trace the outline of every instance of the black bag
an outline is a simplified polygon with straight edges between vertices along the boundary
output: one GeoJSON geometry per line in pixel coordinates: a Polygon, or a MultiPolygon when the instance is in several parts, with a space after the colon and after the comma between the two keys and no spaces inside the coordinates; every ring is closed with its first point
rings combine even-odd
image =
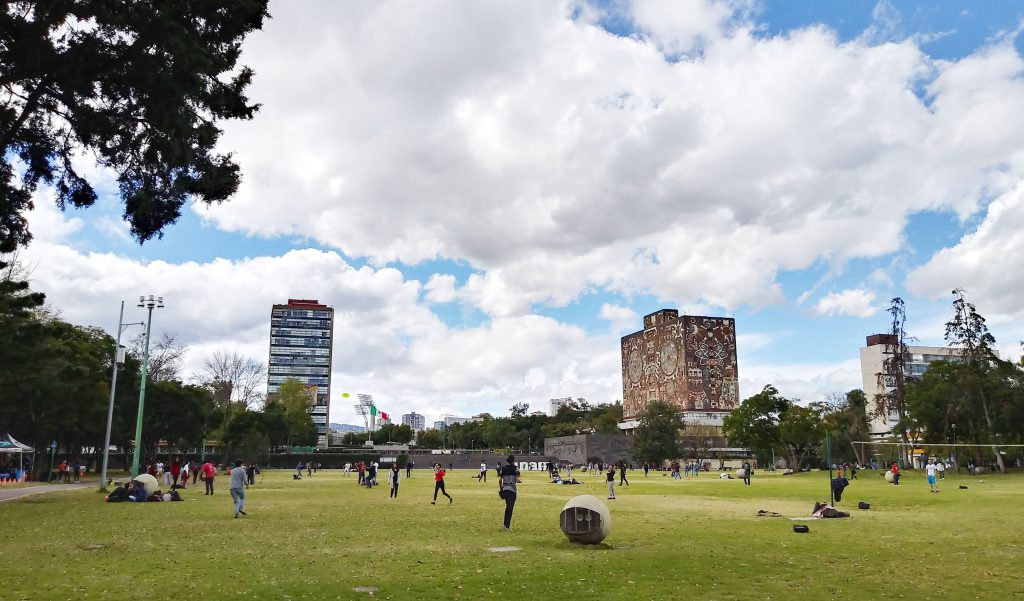
{"type": "Polygon", "coordinates": [[[794,525],[793,527],[793,531],[797,533],[808,533],[810,528],[806,525],[794,525]]]}
{"type": "Polygon", "coordinates": [[[858,508],[864,510],[866,510],[870,508],[870,504],[862,501],[858,502],[858,508]]]}

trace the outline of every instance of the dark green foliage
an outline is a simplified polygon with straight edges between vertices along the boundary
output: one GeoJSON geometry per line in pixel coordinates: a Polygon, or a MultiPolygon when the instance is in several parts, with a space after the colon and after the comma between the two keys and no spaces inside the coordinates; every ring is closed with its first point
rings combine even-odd
{"type": "Polygon", "coordinates": [[[684,426],[684,422],[675,405],[661,401],[651,401],[641,417],[634,433],[634,456],[641,460],[659,463],[665,460],[674,459],[680,456],[679,435],[684,426]]]}
{"type": "Polygon", "coordinates": [[[190,197],[209,203],[224,201],[236,191],[242,174],[230,155],[216,153],[220,120],[252,118],[258,107],[244,95],[254,73],[237,63],[245,36],[263,26],[268,0],[185,0],[163,1],[106,0],[8,1],[0,12],[0,82],[8,92],[0,108],[0,252],[10,252],[31,239],[23,213],[32,207],[31,192],[41,183],[55,186],[58,206],[90,207],[98,198],[92,185],[76,170],[71,158],[86,148],[100,164],[117,172],[125,217],[139,242],[161,235],[163,228],[177,220],[182,205],[190,197]],[[11,162],[14,157],[25,167],[19,179],[11,162]]]}

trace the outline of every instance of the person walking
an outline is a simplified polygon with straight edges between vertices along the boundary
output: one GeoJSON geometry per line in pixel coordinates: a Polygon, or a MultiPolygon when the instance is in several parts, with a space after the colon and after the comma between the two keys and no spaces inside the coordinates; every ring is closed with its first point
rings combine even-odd
{"type": "Polygon", "coordinates": [[[930,486],[930,492],[938,494],[939,490],[937,483],[937,479],[938,469],[933,458],[929,458],[925,468],[927,476],[927,480],[930,486]]]}
{"type": "Polygon", "coordinates": [[[453,499],[445,490],[444,478],[446,473],[444,468],[440,463],[436,463],[434,468],[435,480],[434,498],[431,504],[436,504],[437,495],[439,490],[447,499],[448,497],[450,505],[453,501],[453,499]]]}
{"type": "Polygon", "coordinates": [[[486,462],[482,460],[479,467],[479,471],[478,482],[487,482],[487,472],[488,470],[486,462]]]}
{"type": "Polygon", "coordinates": [[[170,473],[172,481],[172,489],[177,487],[179,479],[181,472],[181,464],[179,459],[175,458],[172,462],[170,469],[170,473]]]}
{"type": "Polygon", "coordinates": [[[503,531],[510,531],[512,517],[517,495],[517,484],[522,482],[520,472],[515,463],[515,458],[512,454],[506,457],[506,464],[500,467],[499,475],[499,495],[505,502],[505,508],[503,526],[503,531]]]}
{"type": "Polygon", "coordinates": [[[303,467],[303,462],[299,461],[296,467],[297,473],[296,472],[297,478],[297,479],[301,479],[303,467]]]}
{"type": "Polygon", "coordinates": [[[415,464],[414,460],[410,458],[407,462],[406,469],[406,478],[411,478],[411,473],[412,469],[415,464]]]}
{"type": "Polygon", "coordinates": [[[744,485],[750,485],[750,482],[752,474],[752,467],[749,461],[745,461],[742,465],[743,473],[743,479],[744,485]]]}
{"type": "Polygon", "coordinates": [[[369,465],[366,476],[364,480],[367,488],[371,488],[377,484],[376,480],[377,472],[377,463],[372,461],[369,465]]]}
{"type": "Polygon", "coordinates": [[[201,472],[201,466],[199,466],[197,462],[193,462],[192,477],[192,484],[195,485],[197,484],[198,478],[201,472]]]}
{"type": "Polygon", "coordinates": [[[644,462],[643,466],[643,470],[645,478],[647,479],[650,466],[649,467],[649,462],[644,462]]]}
{"type": "Polygon", "coordinates": [[[235,461],[235,467],[231,470],[229,491],[234,505],[234,518],[238,518],[240,514],[244,516],[248,514],[244,511],[245,503],[245,490],[247,478],[246,471],[242,464],[242,460],[239,459],[235,461]]]}
{"type": "Polygon", "coordinates": [[[249,486],[255,485],[255,464],[249,462],[246,467],[247,481],[249,486]]]}
{"type": "Polygon", "coordinates": [[[895,461],[891,466],[891,471],[893,475],[893,483],[895,486],[899,486],[900,470],[898,465],[895,461]]]}
{"type": "Polygon", "coordinates": [[[205,490],[204,495],[214,495],[214,481],[216,473],[216,468],[211,462],[207,461],[202,465],[201,469],[205,485],[205,490]]]}
{"type": "Polygon", "coordinates": [[[944,475],[946,467],[944,460],[940,459],[936,463],[938,474],[938,478],[940,481],[944,480],[944,475]]]}
{"type": "Polygon", "coordinates": [[[313,463],[307,461],[306,466],[307,471],[307,475],[308,477],[312,477],[313,473],[313,463]]]}
{"type": "Polygon", "coordinates": [[[609,462],[606,476],[606,480],[608,484],[609,494],[608,499],[615,499],[615,492],[614,488],[615,482],[615,465],[610,463],[609,462]]]}
{"type": "Polygon", "coordinates": [[[390,498],[397,498],[399,486],[400,470],[398,464],[394,463],[389,473],[390,498]]]}
{"type": "Polygon", "coordinates": [[[188,482],[189,473],[192,469],[191,464],[186,462],[182,466],[180,474],[180,483],[179,487],[182,489],[185,489],[188,482]]]}
{"type": "Polygon", "coordinates": [[[628,478],[627,480],[626,475],[626,463],[622,460],[619,465],[619,473],[620,477],[619,486],[625,485],[629,486],[628,478]]]}

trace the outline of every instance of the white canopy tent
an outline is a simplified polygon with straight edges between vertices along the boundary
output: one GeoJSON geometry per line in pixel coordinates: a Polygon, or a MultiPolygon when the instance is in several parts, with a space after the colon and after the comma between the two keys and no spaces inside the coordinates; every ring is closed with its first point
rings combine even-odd
{"type": "Polygon", "coordinates": [[[26,476],[24,468],[24,453],[34,453],[34,449],[16,440],[9,434],[5,434],[0,437],[0,454],[11,455],[16,453],[19,457],[17,472],[14,475],[15,479],[20,482],[26,480],[26,476]]]}

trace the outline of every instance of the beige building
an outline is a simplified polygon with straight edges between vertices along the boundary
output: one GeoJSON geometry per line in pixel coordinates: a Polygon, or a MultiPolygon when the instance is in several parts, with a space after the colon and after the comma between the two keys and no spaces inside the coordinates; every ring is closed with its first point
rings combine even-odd
{"type": "MultiPolygon", "coordinates": [[[[896,337],[890,334],[875,334],[867,337],[866,346],[860,349],[860,356],[863,389],[867,398],[867,411],[871,434],[876,438],[884,438],[892,435],[893,429],[898,420],[897,414],[893,412],[888,415],[878,415],[876,397],[893,389],[895,383],[892,376],[884,373],[884,361],[896,352],[897,342],[896,337]],[[882,382],[878,381],[882,373],[882,382]]],[[[936,361],[954,361],[959,359],[958,350],[946,347],[918,346],[907,346],[908,354],[905,369],[905,376],[907,381],[919,380],[927,369],[929,364],[936,361]]]]}

